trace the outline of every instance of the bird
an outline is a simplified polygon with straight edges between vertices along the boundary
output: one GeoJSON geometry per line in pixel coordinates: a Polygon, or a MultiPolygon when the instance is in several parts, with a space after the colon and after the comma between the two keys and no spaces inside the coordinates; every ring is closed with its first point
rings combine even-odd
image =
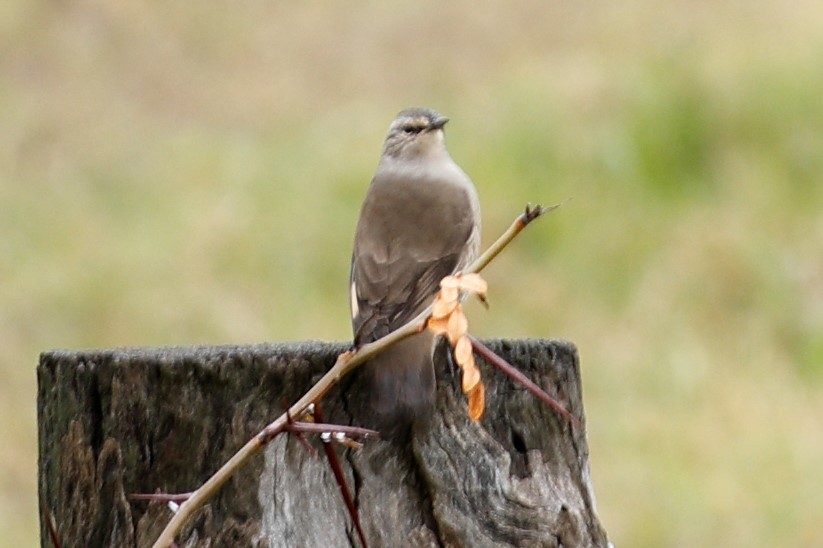
{"type": "MultiPolygon", "coordinates": [[[[476,189],[468,175],[456,164],[445,147],[444,128],[449,119],[428,108],[415,107],[401,111],[390,125],[375,174],[366,192],[355,233],[350,274],[350,301],[355,347],[377,340],[402,326],[431,304],[444,277],[461,271],[477,257],[480,241],[480,207],[476,189]]],[[[434,408],[436,384],[433,359],[436,337],[427,329],[384,350],[361,366],[371,422],[378,425],[407,425],[431,416],[434,408]]]]}

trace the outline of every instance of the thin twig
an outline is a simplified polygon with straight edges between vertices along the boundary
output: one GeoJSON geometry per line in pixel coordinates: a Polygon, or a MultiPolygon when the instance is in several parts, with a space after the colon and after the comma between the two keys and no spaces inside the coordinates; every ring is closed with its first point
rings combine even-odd
{"type": "Polygon", "coordinates": [[[468,336],[472,344],[473,351],[479,355],[486,361],[497,368],[520,384],[526,389],[571,423],[576,428],[582,428],[580,421],[569,412],[563,406],[517,369],[495,353],[474,337],[468,336]]]}
{"type": "MultiPolygon", "coordinates": [[[[337,454],[331,442],[323,440],[323,447],[333,473],[355,527],[363,548],[369,548],[360,522],[358,511],[347,485],[337,454]]],[[[315,409],[315,413],[318,420],[323,421],[324,419],[319,404],[315,409]]]]}
{"type": "MultiPolygon", "coordinates": [[[[367,437],[371,436],[376,437],[380,436],[378,431],[361,427],[321,423],[301,422],[292,422],[286,429],[292,432],[313,433],[318,434],[327,432],[332,433],[338,433],[338,432],[352,436],[367,437]]],[[[317,416],[317,411],[314,412],[317,416]]]]}
{"type": "MultiPolygon", "coordinates": [[[[176,535],[192,514],[217,492],[230,477],[275,436],[284,430],[287,425],[287,413],[293,417],[301,416],[309,405],[318,401],[343,377],[359,365],[381,352],[390,346],[423,330],[431,312],[431,304],[417,316],[400,328],[382,338],[340,355],[331,369],[296,402],[288,410],[251,439],[181,505],[154,544],[152,548],[168,548],[176,535]]],[[[562,203],[547,208],[527,206],[525,210],[485,253],[465,269],[464,273],[476,273],[484,268],[532,221],[544,214],[562,205],[562,203]]]]}
{"type": "Polygon", "coordinates": [[[52,543],[53,548],[62,548],[62,544],[61,544],[55,523],[53,514],[47,506],[45,501],[41,499],[41,509],[49,536],[52,543]]]}

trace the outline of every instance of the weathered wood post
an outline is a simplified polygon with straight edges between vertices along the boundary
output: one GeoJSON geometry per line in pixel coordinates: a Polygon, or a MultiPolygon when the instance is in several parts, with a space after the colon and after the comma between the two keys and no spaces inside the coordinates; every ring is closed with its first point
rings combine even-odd
{"type": "MultiPolygon", "coordinates": [[[[252,436],[309,388],[334,362],[344,345],[309,342],[303,344],[47,352],[41,356],[38,370],[39,482],[42,546],[52,546],[44,520],[52,515],[63,546],[150,546],[171,516],[165,504],[128,500],[128,494],[152,492],[180,493],[195,489],[252,436]]],[[[361,450],[337,448],[371,546],[607,546],[607,536],[596,515],[585,431],[572,426],[499,372],[479,361],[487,389],[486,415],[476,424],[466,416],[465,403],[448,379],[439,381],[437,411],[432,422],[403,441],[368,440],[361,450]]],[[[358,546],[357,539],[325,458],[312,456],[297,440],[284,435],[271,442],[263,455],[233,477],[213,500],[198,512],[178,537],[178,546],[358,546]]],[[[548,340],[496,340],[486,344],[544,388],[584,422],[577,351],[571,343],[548,340]]],[[[330,391],[323,403],[326,421],[350,424],[349,410],[357,393],[344,385],[330,391]]]]}

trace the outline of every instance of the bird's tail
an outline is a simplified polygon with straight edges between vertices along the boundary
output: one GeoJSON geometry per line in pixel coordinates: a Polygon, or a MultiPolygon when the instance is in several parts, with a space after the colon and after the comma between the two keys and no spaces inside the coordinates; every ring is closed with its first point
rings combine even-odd
{"type": "Polygon", "coordinates": [[[364,396],[372,413],[372,417],[365,417],[365,421],[383,433],[389,429],[408,426],[415,422],[428,418],[434,409],[435,399],[435,377],[432,359],[433,337],[431,333],[424,331],[392,346],[363,365],[363,388],[366,392],[364,396]]]}

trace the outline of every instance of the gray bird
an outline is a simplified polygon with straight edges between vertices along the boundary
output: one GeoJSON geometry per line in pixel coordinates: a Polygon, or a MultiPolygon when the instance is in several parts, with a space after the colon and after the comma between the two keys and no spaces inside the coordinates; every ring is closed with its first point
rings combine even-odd
{"type": "MultiPolygon", "coordinates": [[[[443,128],[448,119],[429,109],[412,108],[400,112],[390,126],[376,172],[365,197],[355,235],[350,278],[350,293],[354,341],[357,346],[379,339],[408,322],[430,304],[438,291],[440,279],[466,267],[477,256],[480,236],[480,210],[476,191],[470,179],[452,159],[445,147],[443,128]]],[[[432,357],[435,339],[429,331],[424,331],[391,347],[361,366],[370,393],[366,396],[378,424],[407,423],[428,415],[434,404],[435,378],[432,357]]]]}

